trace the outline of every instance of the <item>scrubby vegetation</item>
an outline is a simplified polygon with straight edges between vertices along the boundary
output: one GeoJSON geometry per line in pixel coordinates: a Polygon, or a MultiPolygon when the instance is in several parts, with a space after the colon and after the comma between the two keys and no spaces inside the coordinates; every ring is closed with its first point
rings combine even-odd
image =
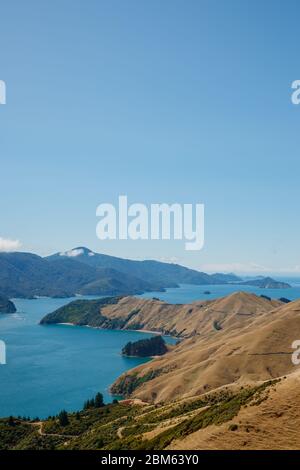
{"type": "Polygon", "coordinates": [[[269,301],[273,300],[271,299],[272,298],[266,295],[262,294],[261,296],[260,294],[260,297],[265,299],[269,301]]]}
{"type": "Polygon", "coordinates": [[[138,373],[133,373],[129,375],[122,376],[111,388],[111,392],[115,395],[121,395],[127,397],[135,390],[144,383],[148,381],[152,380],[162,374],[164,370],[156,369],[152,370],[141,376],[138,375],[138,373]]]}
{"type": "MultiPolygon", "coordinates": [[[[133,309],[127,316],[118,318],[108,318],[101,313],[101,309],[109,305],[115,305],[120,301],[121,297],[107,297],[102,299],[90,300],[75,300],[51,313],[45,316],[40,323],[45,324],[70,323],[79,326],[89,326],[97,328],[114,329],[123,329],[126,324],[136,315],[139,313],[139,309],[133,309]]],[[[137,324],[135,328],[131,327],[131,329],[142,329],[144,325],[137,324]]]]}
{"type": "Polygon", "coordinates": [[[253,388],[244,388],[235,393],[225,389],[218,393],[209,394],[195,399],[191,399],[165,405],[152,405],[140,404],[130,400],[104,405],[100,394],[85,403],[84,410],[74,413],[69,413],[62,411],[58,416],[42,421],[25,420],[12,417],[0,420],[0,450],[13,449],[31,449],[35,450],[52,449],[64,449],[68,450],[85,449],[126,450],[132,449],[157,450],[164,449],[174,440],[181,439],[190,434],[211,425],[218,425],[228,422],[230,431],[238,431],[238,425],[230,422],[238,413],[243,406],[254,406],[267,397],[270,387],[275,386],[278,380],[273,380],[253,388]],[[154,437],[149,438],[148,433],[155,430],[154,437]]]}
{"type": "Polygon", "coordinates": [[[29,436],[32,432],[33,428],[27,422],[16,419],[6,418],[4,419],[0,419],[0,450],[6,450],[14,448],[18,443],[29,436]]]}
{"type": "Polygon", "coordinates": [[[117,304],[120,299],[119,297],[115,297],[111,298],[105,298],[93,300],[76,300],[66,305],[47,315],[41,320],[41,324],[70,323],[81,326],[88,325],[95,327],[103,326],[109,319],[101,314],[101,308],[107,305],[117,304]]]}
{"type": "Polygon", "coordinates": [[[283,297],[279,298],[280,301],[284,303],[289,303],[292,301],[290,299],[283,297]]]}
{"type": "Polygon", "coordinates": [[[214,320],[213,324],[213,328],[217,331],[223,330],[222,329],[222,328],[220,324],[217,320],[214,320]]]}
{"type": "Polygon", "coordinates": [[[136,447],[148,450],[160,450],[165,449],[174,439],[181,439],[186,436],[210,425],[218,425],[232,420],[238,413],[242,406],[249,404],[254,400],[258,400],[261,395],[265,392],[268,387],[276,384],[279,380],[273,380],[265,383],[257,387],[245,389],[234,395],[225,395],[224,398],[200,412],[161,433],[153,439],[140,443],[141,447],[136,447]]]}

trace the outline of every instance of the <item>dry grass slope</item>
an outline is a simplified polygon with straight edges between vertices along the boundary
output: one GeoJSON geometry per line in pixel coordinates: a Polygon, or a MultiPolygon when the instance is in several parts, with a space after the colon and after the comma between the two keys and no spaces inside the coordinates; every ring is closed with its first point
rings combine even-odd
{"type": "Polygon", "coordinates": [[[255,405],[242,408],[237,416],[229,423],[224,423],[219,426],[214,425],[204,429],[200,430],[181,440],[174,441],[169,447],[171,449],[210,449],[229,450],[246,449],[271,450],[300,449],[300,433],[298,432],[300,424],[300,401],[299,397],[300,383],[300,371],[298,370],[288,376],[278,384],[275,388],[271,389],[265,400],[255,405]]]}
{"type": "MultiPolygon", "coordinates": [[[[271,302],[253,294],[238,293],[211,302],[191,304],[189,307],[195,309],[193,325],[195,334],[183,340],[173,351],[122,376],[115,384],[114,390],[125,391],[129,389],[134,397],[153,402],[166,402],[181,397],[187,397],[201,394],[227,384],[237,383],[241,384],[250,383],[254,384],[260,381],[279,377],[294,371],[294,366],[291,361],[292,342],[300,337],[300,301],[283,305],[276,301],[271,302]],[[219,329],[213,328],[218,321],[219,329]]],[[[181,313],[186,311],[188,306],[183,306],[181,313]]]]}

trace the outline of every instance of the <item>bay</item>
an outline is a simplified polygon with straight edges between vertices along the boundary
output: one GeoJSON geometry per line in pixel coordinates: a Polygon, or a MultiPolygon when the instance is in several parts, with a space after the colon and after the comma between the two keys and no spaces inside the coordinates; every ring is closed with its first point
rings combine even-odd
{"type": "MultiPolygon", "coordinates": [[[[116,378],[126,371],[148,361],[149,359],[123,357],[120,353],[123,346],[129,341],[133,341],[152,336],[151,334],[132,331],[103,330],[67,325],[38,325],[42,317],[74,299],[75,298],[61,299],[41,298],[32,300],[24,299],[14,299],[17,310],[16,314],[0,315],[0,339],[5,341],[7,346],[7,364],[0,367],[0,416],[17,415],[43,418],[57,414],[60,410],[75,411],[82,408],[83,402],[99,392],[103,393],[106,403],[113,399],[109,392],[109,388],[116,378]]],[[[222,285],[199,286],[191,285],[182,285],[178,288],[167,289],[166,292],[152,292],[141,295],[145,298],[157,297],[169,303],[187,303],[202,299],[211,300],[241,290],[275,298],[285,297],[291,300],[300,298],[300,280],[289,278],[285,280],[293,285],[288,289],[263,289],[250,286],[222,285]]],[[[165,338],[169,342],[174,342],[173,338],[165,338]]]]}
{"type": "Polygon", "coordinates": [[[121,352],[122,347],[129,341],[136,341],[153,335],[139,332],[103,330],[65,325],[39,325],[39,321],[44,315],[75,299],[58,299],[44,298],[31,300],[25,299],[13,299],[18,311],[14,314],[0,315],[0,339],[5,341],[7,350],[7,365],[0,365],[0,416],[17,415],[43,418],[56,414],[61,410],[73,411],[81,409],[85,400],[91,398],[98,392],[103,393],[106,402],[110,402],[113,398],[109,392],[109,387],[117,377],[127,370],[149,360],[147,359],[122,357],[121,352]]]}

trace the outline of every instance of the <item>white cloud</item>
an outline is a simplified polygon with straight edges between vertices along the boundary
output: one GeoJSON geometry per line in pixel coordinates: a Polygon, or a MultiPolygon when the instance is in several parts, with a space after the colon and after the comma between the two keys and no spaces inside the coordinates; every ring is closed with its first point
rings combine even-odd
{"type": "Polygon", "coordinates": [[[177,264],[179,261],[180,260],[176,257],[175,256],[171,257],[160,257],[159,256],[158,261],[165,263],[173,264],[177,264]]]}
{"type": "Polygon", "coordinates": [[[15,240],[5,239],[0,237],[0,252],[12,252],[16,251],[20,249],[22,245],[19,240],[15,240]]]}
{"type": "Polygon", "coordinates": [[[59,253],[61,254],[60,255],[60,256],[75,257],[79,256],[85,253],[83,249],[74,249],[69,251],[59,253]]]}

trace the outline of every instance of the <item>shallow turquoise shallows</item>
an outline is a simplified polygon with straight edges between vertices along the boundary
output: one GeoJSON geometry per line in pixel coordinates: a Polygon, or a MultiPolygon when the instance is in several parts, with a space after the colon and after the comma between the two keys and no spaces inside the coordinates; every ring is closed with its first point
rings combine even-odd
{"type": "MultiPolygon", "coordinates": [[[[123,346],[128,342],[151,336],[145,333],[136,332],[103,330],[63,325],[40,326],[39,321],[44,315],[67,303],[73,299],[48,299],[16,300],[17,314],[0,315],[0,339],[7,343],[7,365],[0,365],[0,416],[18,415],[43,418],[58,413],[62,408],[70,411],[82,408],[83,402],[94,395],[99,391],[103,393],[106,401],[111,401],[112,397],[109,393],[109,387],[121,373],[147,361],[147,359],[129,358],[122,357],[120,353],[123,346]]],[[[204,298],[208,300],[229,294],[241,288],[237,286],[192,286],[184,285],[177,289],[169,289],[164,293],[147,293],[146,297],[158,297],[172,303],[185,303],[204,298]],[[211,291],[210,296],[203,293],[207,290],[211,291]]],[[[292,300],[300,297],[300,286],[295,284],[291,289],[259,289],[244,286],[243,290],[278,298],[283,296],[292,300]]]]}

